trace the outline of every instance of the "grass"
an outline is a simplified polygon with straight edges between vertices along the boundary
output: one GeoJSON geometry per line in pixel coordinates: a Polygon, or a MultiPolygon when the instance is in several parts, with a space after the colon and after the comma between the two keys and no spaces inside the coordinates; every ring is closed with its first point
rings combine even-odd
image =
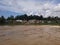
{"type": "Polygon", "coordinates": [[[54,22],[50,23],[32,23],[28,24],[24,23],[10,23],[0,24],[0,26],[8,25],[12,26],[17,25],[59,25],[60,27],[60,23],[57,23],[54,22]]]}

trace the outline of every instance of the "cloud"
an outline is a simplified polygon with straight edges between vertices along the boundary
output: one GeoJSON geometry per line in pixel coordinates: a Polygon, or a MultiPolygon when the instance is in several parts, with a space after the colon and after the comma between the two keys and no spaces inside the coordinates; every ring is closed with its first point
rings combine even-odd
{"type": "Polygon", "coordinates": [[[19,13],[23,13],[24,14],[25,13],[29,15],[33,15],[31,14],[38,15],[42,15],[46,17],[49,16],[59,16],[60,14],[60,3],[58,1],[54,0],[0,0],[0,10],[5,10],[14,12],[19,13]]]}

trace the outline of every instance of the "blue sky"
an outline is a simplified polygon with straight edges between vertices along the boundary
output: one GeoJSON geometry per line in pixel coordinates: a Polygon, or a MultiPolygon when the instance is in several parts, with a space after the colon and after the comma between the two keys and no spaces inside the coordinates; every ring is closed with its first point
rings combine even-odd
{"type": "Polygon", "coordinates": [[[22,13],[18,13],[10,11],[2,10],[0,10],[0,16],[3,16],[7,18],[9,16],[14,15],[14,16],[18,15],[22,15],[22,13]]]}
{"type": "Polygon", "coordinates": [[[9,15],[14,15],[14,16],[23,14],[27,13],[26,14],[30,15],[34,14],[32,15],[42,15],[46,17],[49,16],[59,16],[60,18],[60,0],[0,0],[0,17],[2,15],[6,17],[11,16],[9,15]]]}

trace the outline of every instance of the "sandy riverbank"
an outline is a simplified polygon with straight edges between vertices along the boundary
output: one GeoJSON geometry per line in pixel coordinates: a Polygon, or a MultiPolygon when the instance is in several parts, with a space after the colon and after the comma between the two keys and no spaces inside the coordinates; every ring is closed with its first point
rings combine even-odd
{"type": "Polygon", "coordinates": [[[35,25],[36,26],[32,25],[28,26],[30,25],[25,26],[27,25],[22,25],[20,26],[0,26],[0,45],[60,45],[60,26],[53,26],[49,25],[51,26],[47,25],[41,25],[43,26],[35,25]]]}

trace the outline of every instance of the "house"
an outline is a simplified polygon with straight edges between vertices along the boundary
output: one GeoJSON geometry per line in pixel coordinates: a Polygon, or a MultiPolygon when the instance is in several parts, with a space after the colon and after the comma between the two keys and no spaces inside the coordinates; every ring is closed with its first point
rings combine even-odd
{"type": "Polygon", "coordinates": [[[40,20],[40,23],[45,23],[45,21],[44,20],[40,20]]]}
{"type": "Polygon", "coordinates": [[[32,19],[34,20],[29,20],[28,23],[40,23],[40,20],[38,20],[32,19]]]}
{"type": "Polygon", "coordinates": [[[31,23],[35,23],[35,20],[30,20],[27,22],[31,23]]]}
{"type": "Polygon", "coordinates": [[[51,21],[47,21],[47,23],[51,23],[51,21]]]}
{"type": "Polygon", "coordinates": [[[16,22],[21,22],[22,24],[23,20],[16,20],[16,22]]]}

